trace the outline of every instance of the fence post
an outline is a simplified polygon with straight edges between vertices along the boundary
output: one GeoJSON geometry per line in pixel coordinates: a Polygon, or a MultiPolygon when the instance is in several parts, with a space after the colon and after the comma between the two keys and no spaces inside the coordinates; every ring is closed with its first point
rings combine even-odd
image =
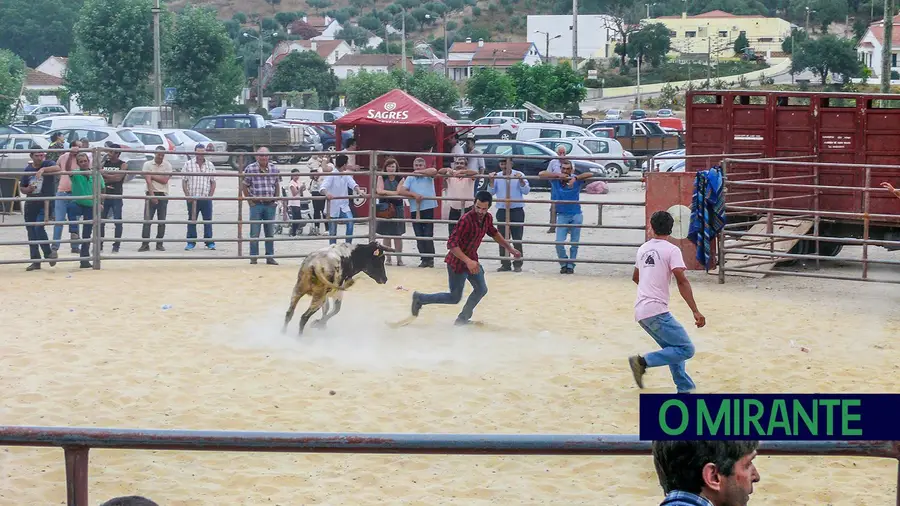
{"type": "Polygon", "coordinates": [[[862,259],[863,266],[862,279],[868,279],[868,245],[870,230],[870,220],[869,216],[870,208],[870,198],[871,170],[871,166],[866,166],[865,171],[864,202],[864,207],[863,211],[864,223],[862,259]]]}
{"type": "MultiPolygon", "coordinates": [[[[725,236],[727,229],[723,227],[717,238],[717,250],[718,272],[718,284],[725,284],[725,236]]],[[[727,225],[727,160],[722,160],[722,198],[726,200],[726,217],[725,222],[727,225]]]]}
{"type": "Polygon", "coordinates": [[[88,485],[88,469],[89,447],[77,446],[79,447],[63,447],[66,471],[67,493],[67,506],[89,506],[88,485]]]}
{"type": "Polygon", "coordinates": [[[376,176],[377,166],[377,150],[370,151],[369,167],[370,171],[369,180],[369,231],[368,233],[370,242],[376,242],[376,229],[377,225],[376,210],[376,188],[377,190],[376,177],[382,177],[380,176],[376,176]]]}
{"type": "Polygon", "coordinates": [[[102,206],[102,196],[101,189],[102,175],[100,171],[100,160],[101,152],[99,148],[94,148],[92,155],[92,166],[91,170],[92,178],[92,208],[93,212],[92,223],[93,232],[92,239],[92,268],[98,271],[101,267],[101,249],[102,243],[101,236],[102,218],[101,220],[102,206]]]}
{"type": "Polygon", "coordinates": [[[238,168],[238,198],[237,235],[238,257],[243,257],[243,195],[242,191],[244,180],[244,175],[243,154],[240,158],[241,162],[238,168]]]}

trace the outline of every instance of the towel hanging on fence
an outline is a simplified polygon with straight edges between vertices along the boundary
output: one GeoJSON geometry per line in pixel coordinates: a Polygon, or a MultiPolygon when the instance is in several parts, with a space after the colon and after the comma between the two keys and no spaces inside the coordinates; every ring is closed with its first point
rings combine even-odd
{"type": "Polygon", "coordinates": [[[724,190],[722,170],[720,166],[714,166],[706,171],[699,171],[695,177],[693,196],[691,206],[691,217],[688,238],[697,248],[696,258],[706,269],[710,269],[711,257],[711,244],[726,223],[725,216],[725,207],[724,190]]]}

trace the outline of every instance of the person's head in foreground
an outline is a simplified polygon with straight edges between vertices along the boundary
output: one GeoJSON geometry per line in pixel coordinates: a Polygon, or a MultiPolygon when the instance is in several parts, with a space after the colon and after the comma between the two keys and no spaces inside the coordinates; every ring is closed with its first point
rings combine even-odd
{"type": "Polygon", "coordinates": [[[660,506],[746,506],[753,491],[753,484],[761,480],[753,461],[757,454],[758,441],[654,441],[652,445],[653,458],[660,484],[666,496],[660,506]]]}
{"type": "Polygon", "coordinates": [[[657,238],[662,238],[671,235],[674,223],[674,219],[671,214],[666,211],[656,211],[651,217],[650,222],[652,230],[652,237],[657,238]]]}
{"type": "Polygon", "coordinates": [[[492,203],[492,194],[488,191],[482,190],[476,193],[476,201],[473,209],[479,218],[482,218],[488,213],[492,203]]]}
{"type": "Polygon", "coordinates": [[[100,506],[160,506],[152,500],[140,496],[121,496],[108,500],[100,506]]]}

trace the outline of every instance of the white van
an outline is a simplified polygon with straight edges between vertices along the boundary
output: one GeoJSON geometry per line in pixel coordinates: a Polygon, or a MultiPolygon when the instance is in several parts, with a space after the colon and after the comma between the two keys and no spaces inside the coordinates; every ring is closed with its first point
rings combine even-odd
{"type": "Polygon", "coordinates": [[[537,139],[556,138],[597,137],[592,133],[584,128],[572,125],[552,123],[519,123],[515,140],[528,141],[537,139]]]}
{"type": "Polygon", "coordinates": [[[175,113],[171,106],[162,106],[160,107],[152,106],[133,107],[124,118],[119,126],[121,128],[142,127],[144,128],[157,129],[161,123],[162,128],[175,128],[175,113]]]}
{"type": "Polygon", "coordinates": [[[34,125],[41,127],[45,127],[50,130],[80,126],[97,126],[104,127],[109,126],[105,118],[101,116],[73,115],[61,115],[57,116],[52,116],[35,122],[34,125]]]}
{"type": "Polygon", "coordinates": [[[306,121],[320,123],[332,123],[344,115],[337,111],[316,110],[306,109],[287,108],[285,109],[283,118],[277,118],[279,119],[301,121],[306,121]]]}

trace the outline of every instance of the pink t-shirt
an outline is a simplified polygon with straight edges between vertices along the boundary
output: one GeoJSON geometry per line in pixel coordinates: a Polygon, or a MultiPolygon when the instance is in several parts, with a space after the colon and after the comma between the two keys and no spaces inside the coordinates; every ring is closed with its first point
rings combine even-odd
{"type": "Polygon", "coordinates": [[[635,304],[635,320],[638,321],[667,312],[670,295],[669,290],[674,268],[686,268],[681,251],[677,246],[665,240],[657,239],[651,239],[638,249],[635,266],[639,271],[639,281],[637,298],[635,304]]]}

